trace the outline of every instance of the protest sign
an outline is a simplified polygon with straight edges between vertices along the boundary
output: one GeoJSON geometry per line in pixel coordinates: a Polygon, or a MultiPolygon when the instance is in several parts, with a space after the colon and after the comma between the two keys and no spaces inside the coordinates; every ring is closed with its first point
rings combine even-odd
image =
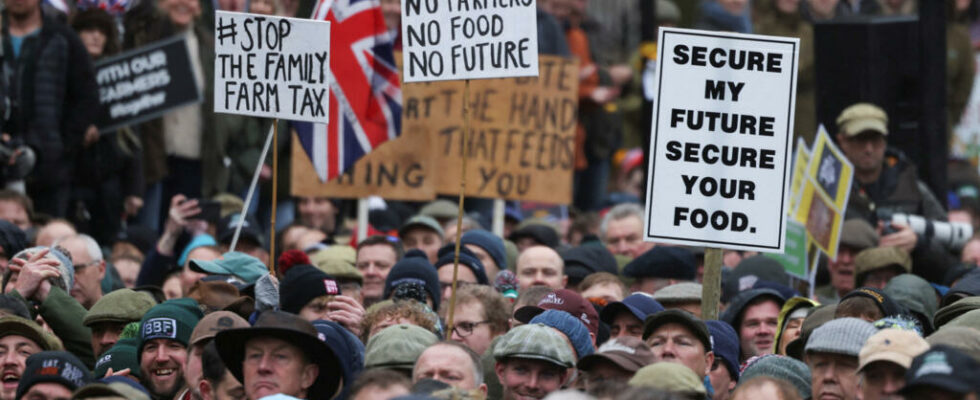
{"type": "Polygon", "coordinates": [[[807,247],[808,243],[806,229],[802,224],[788,219],[786,229],[784,253],[764,253],[764,256],[777,260],[784,268],[787,273],[801,279],[808,279],[807,268],[808,264],[807,255],[807,247]]]}
{"type": "Polygon", "coordinates": [[[391,200],[416,201],[428,201],[435,198],[435,185],[430,154],[430,138],[428,132],[415,129],[405,129],[398,138],[385,143],[360,159],[339,177],[325,184],[320,181],[309,157],[303,150],[295,133],[291,134],[292,144],[291,194],[295,196],[326,196],[338,198],[359,198],[375,195],[391,200]]]}
{"type": "Polygon", "coordinates": [[[325,21],[275,17],[222,11],[217,11],[215,27],[214,103],[216,112],[324,123],[328,122],[328,111],[329,86],[332,78],[330,71],[330,23],[325,21]]]}
{"type": "Polygon", "coordinates": [[[805,225],[809,239],[831,258],[836,258],[841,230],[853,179],[853,166],[840,149],[836,147],[824,127],[820,126],[812,151],[806,175],[795,214],[795,219],[805,225]]]}
{"type": "Polygon", "coordinates": [[[404,59],[403,82],[412,82],[534,76],[538,76],[537,12],[535,0],[402,0],[402,38],[404,59]]]}
{"type": "Polygon", "coordinates": [[[649,159],[645,239],[649,241],[771,252],[783,252],[790,178],[788,168],[793,125],[799,39],[666,28],[660,31],[657,79],[649,159]]]}
{"type": "Polygon", "coordinates": [[[793,164],[793,170],[790,187],[790,203],[788,207],[790,215],[794,215],[802,192],[803,183],[805,179],[807,169],[809,165],[810,151],[803,138],[798,138],[796,145],[796,149],[793,164]]]}
{"type": "Polygon", "coordinates": [[[185,37],[181,35],[144,46],[115,56],[102,59],[95,63],[95,74],[99,89],[100,111],[95,123],[101,133],[111,132],[124,126],[134,124],[158,117],[168,111],[185,105],[202,101],[201,91],[197,79],[189,78],[194,76],[185,37]]]}
{"type": "Polygon", "coordinates": [[[577,123],[578,93],[578,65],[575,61],[554,56],[541,56],[540,61],[541,77],[485,80],[472,82],[470,90],[470,129],[465,152],[462,143],[463,119],[461,107],[463,82],[445,82],[405,85],[403,91],[405,108],[403,113],[405,129],[417,129],[430,132],[437,194],[459,194],[462,173],[460,166],[464,153],[470,166],[466,173],[466,196],[547,202],[555,204],[571,203],[574,162],[574,140],[577,123]]]}

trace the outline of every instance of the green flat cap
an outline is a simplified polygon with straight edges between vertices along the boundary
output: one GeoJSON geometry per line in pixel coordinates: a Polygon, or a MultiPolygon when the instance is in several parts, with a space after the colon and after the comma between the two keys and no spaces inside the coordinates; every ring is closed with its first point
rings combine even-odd
{"type": "Polygon", "coordinates": [[[576,356],[570,344],[563,334],[556,329],[538,323],[518,326],[501,337],[494,348],[493,356],[498,362],[508,358],[525,358],[545,361],[566,368],[574,368],[576,361],[576,356]]]}
{"type": "Polygon", "coordinates": [[[385,328],[369,339],[365,349],[365,369],[379,368],[412,369],[415,363],[425,349],[433,344],[437,343],[439,339],[434,333],[415,325],[405,324],[399,324],[385,328]]]}
{"type": "Polygon", "coordinates": [[[144,314],[156,304],[153,298],[145,292],[139,292],[129,289],[119,289],[105,295],[93,305],[91,309],[87,312],[83,320],[84,325],[90,327],[95,324],[104,322],[125,323],[136,322],[140,321],[144,314]]]}
{"type": "Polygon", "coordinates": [[[659,362],[641,368],[628,382],[629,386],[653,388],[683,394],[695,394],[703,397],[707,393],[704,384],[692,370],[685,365],[671,362],[659,362]]]}

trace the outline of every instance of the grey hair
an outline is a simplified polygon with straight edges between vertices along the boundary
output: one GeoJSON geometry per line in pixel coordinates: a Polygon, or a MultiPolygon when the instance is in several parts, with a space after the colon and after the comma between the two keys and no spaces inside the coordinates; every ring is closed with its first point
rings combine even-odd
{"type": "Polygon", "coordinates": [[[624,203],[615,206],[610,209],[602,220],[600,227],[600,239],[605,242],[609,221],[626,219],[626,218],[634,216],[638,218],[642,223],[644,210],[640,205],[633,203],[624,203]]]}
{"type": "Polygon", "coordinates": [[[86,234],[77,234],[75,235],[66,237],[59,240],[54,243],[53,246],[60,246],[64,247],[63,243],[72,239],[77,239],[82,241],[90,259],[94,262],[103,260],[103,253],[101,248],[95,239],[86,234]]]}

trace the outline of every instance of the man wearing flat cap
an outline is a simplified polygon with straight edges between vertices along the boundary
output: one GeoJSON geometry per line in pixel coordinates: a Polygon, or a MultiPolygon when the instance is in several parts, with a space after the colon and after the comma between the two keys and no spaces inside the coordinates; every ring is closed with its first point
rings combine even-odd
{"type": "MultiPolygon", "coordinates": [[[[875,225],[879,222],[879,216],[898,213],[921,216],[931,220],[946,220],[947,216],[942,206],[926,185],[918,179],[915,166],[899,150],[887,147],[888,125],[888,116],[880,107],[868,103],[858,103],[844,109],[837,119],[838,130],[837,137],[841,149],[854,167],[854,180],[846,211],[846,218],[862,218],[875,225]]],[[[942,281],[945,268],[937,268],[936,256],[944,251],[940,248],[930,248],[923,237],[919,237],[909,226],[882,221],[895,231],[881,236],[879,246],[896,246],[913,253],[913,259],[928,256],[934,257],[928,268],[922,268],[921,275],[928,280],[936,282],[942,281]]]]}
{"type": "Polygon", "coordinates": [[[337,355],[321,340],[312,324],[295,315],[279,311],[267,311],[260,315],[253,327],[225,330],[217,333],[214,340],[222,360],[232,374],[242,383],[248,400],[255,400],[270,395],[281,394],[301,399],[331,399],[341,386],[342,369],[337,355]]]}

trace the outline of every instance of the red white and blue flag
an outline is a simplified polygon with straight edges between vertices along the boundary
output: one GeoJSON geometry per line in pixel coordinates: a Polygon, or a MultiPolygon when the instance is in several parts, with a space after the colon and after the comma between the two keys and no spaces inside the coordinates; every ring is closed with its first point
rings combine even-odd
{"type": "Polygon", "coordinates": [[[292,122],[302,147],[311,160],[320,180],[326,182],[340,175],[362,157],[386,141],[396,138],[401,132],[402,99],[397,67],[393,55],[393,43],[395,36],[386,28],[378,0],[319,0],[311,18],[331,21],[331,44],[330,65],[331,71],[329,113],[329,125],[304,122],[292,122]]]}

